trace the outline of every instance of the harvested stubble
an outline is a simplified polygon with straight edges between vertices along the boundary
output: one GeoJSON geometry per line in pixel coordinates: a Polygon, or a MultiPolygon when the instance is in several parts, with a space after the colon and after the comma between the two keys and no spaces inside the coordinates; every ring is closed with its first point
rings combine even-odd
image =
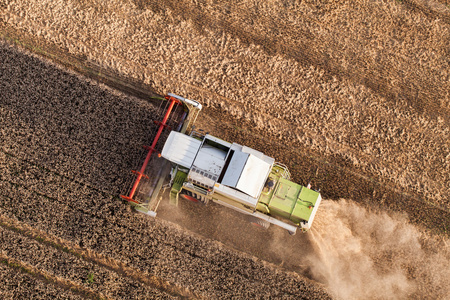
{"type": "MultiPolygon", "coordinates": [[[[123,276],[119,271],[122,266],[138,283],[121,279],[125,290],[140,283],[139,278],[159,278],[162,284],[156,285],[163,293],[178,290],[175,295],[214,298],[261,298],[266,297],[289,298],[329,298],[321,287],[294,274],[282,271],[246,255],[229,250],[214,242],[200,239],[165,223],[152,221],[144,216],[132,213],[116,196],[131,165],[125,157],[130,151],[129,145],[142,144],[147,137],[146,126],[151,121],[152,105],[137,99],[115,94],[106,89],[80,79],[34,57],[26,55],[3,44],[0,54],[3,62],[0,82],[2,89],[0,119],[5,126],[1,128],[0,179],[1,214],[7,218],[43,232],[56,239],[64,241],[67,251],[47,247],[45,243],[20,237],[21,241],[35,247],[45,246],[38,251],[57,260],[74,263],[73,267],[61,270],[54,261],[46,262],[49,257],[36,261],[36,265],[64,281],[69,281],[87,289],[94,287],[82,282],[83,272],[90,268],[107,286],[94,291],[119,298],[124,294],[108,290],[108,277],[123,276]],[[85,261],[72,253],[79,253],[79,249],[98,259],[85,261]],[[83,105],[73,107],[81,98],[83,105]],[[101,266],[92,265],[101,260],[101,266]]],[[[32,263],[34,254],[23,250],[13,254],[14,247],[5,243],[4,250],[17,259],[32,263]]],[[[5,241],[18,236],[3,229],[2,236],[5,241]]],[[[136,297],[144,297],[145,292],[136,297]]]]}
{"type": "MultiPolygon", "coordinates": [[[[227,112],[235,121],[253,125],[255,131],[267,140],[275,138],[310,157],[308,162],[326,161],[323,172],[316,179],[326,196],[335,198],[344,197],[360,201],[368,198],[399,210],[406,209],[414,221],[433,228],[436,224],[428,225],[425,212],[408,211],[408,206],[419,207],[448,214],[450,208],[449,81],[449,8],[441,1],[331,1],[317,5],[309,0],[296,3],[285,1],[242,1],[233,4],[229,3],[186,1],[116,1],[84,3],[68,1],[16,0],[3,7],[5,24],[21,33],[26,33],[101,65],[148,84],[158,90],[175,92],[199,100],[213,108],[220,121],[227,112]],[[359,189],[353,192],[338,184],[342,177],[363,181],[362,187],[376,182],[377,196],[359,189]],[[327,177],[330,172],[339,175],[327,177]]],[[[315,175],[294,172],[295,176],[305,181],[315,175]]],[[[276,155],[277,151],[273,150],[267,154],[276,155]]]]}
{"type": "Polygon", "coordinates": [[[0,235],[1,245],[0,250],[5,256],[32,266],[54,277],[55,281],[79,291],[84,294],[94,298],[108,298],[135,299],[142,298],[149,299],[154,298],[163,299],[175,298],[161,292],[156,289],[126,277],[122,277],[115,272],[105,267],[83,259],[73,253],[61,251],[61,249],[52,244],[43,243],[40,238],[34,239],[24,235],[19,231],[12,231],[0,226],[0,235]],[[93,274],[93,278],[89,281],[89,274],[93,274]]]}
{"type": "Polygon", "coordinates": [[[39,279],[30,274],[26,271],[22,269],[16,264],[4,259],[0,258],[0,279],[1,283],[0,296],[3,299],[57,299],[85,299],[85,297],[74,293],[56,285],[39,279]]]}

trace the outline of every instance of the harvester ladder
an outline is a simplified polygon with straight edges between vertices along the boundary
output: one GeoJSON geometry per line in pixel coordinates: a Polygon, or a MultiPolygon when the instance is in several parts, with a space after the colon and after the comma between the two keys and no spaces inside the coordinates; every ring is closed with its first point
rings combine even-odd
{"type": "Polygon", "coordinates": [[[289,170],[288,170],[287,166],[281,163],[277,162],[274,165],[274,167],[279,167],[277,168],[281,169],[281,173],[280,175],[281,177],[286,179],[289,180],[291,179],[291,175],[289,170]]]}

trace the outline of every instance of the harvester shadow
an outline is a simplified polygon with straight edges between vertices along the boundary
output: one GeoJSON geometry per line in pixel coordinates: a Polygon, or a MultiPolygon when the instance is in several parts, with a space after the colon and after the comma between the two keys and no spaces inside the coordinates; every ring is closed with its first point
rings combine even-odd
{"type": "Polygon", "coordinates": [[[205,205],[188,201],[183,199],[179,201],[178,206],[171,205],[168,200],[168,196],[164,196],[159,207],[157,217],[176,224],[189,231],[208,239],[216,241],[228,248],[242,252],[275,265],[289,271],[295,272],[303,276],[313,279],[309,271],[308,262],[306,261],[308,254],[313,250],[308,233],[303,233],[299,232],[294,236],[289,235],[287,231],[273,225],[266,230],[250,224],[244,215],[216,204],[212,203],[205,205]]]}

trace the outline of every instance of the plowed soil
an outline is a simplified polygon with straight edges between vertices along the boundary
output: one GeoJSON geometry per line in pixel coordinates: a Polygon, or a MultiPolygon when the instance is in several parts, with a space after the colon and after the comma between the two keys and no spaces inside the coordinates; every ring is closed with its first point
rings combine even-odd
{"type": "Polygon", "coordinates": [[[161,298],[183,297],[204,298],[327,298],[329,293],[336,298],[417,297],[444,298],[449,292],[448,272],[442,271],[449,265],[448,234],[450,223],[450,9],[447,1],[210,1],[92,1],[0,0],[1,58],[0,140],[1,144],[1,276],[22,284],[15,287],[7,282],[2,292],[8,299],[37,294],[44,298],[161,298]],[[213,207],[203,210],[188,205],[181,212],[162,205],[160,219],[152,220],[133,212],[119,200],[141,145],[146,143],[156,109],[149,96],[171,92],[197,100],[206,105],[197,126],[224,139],[253,147],[289,165],[295,181],[305,184],[310,181],[330,201],[344,198],[352,201],[326,202],[313,233],[285,242],[289,237],[275,228],[268,233],[246,228],[237,216],[213,207]],[[347,273],[369,274],[388,291],[380,295],[379,287],[347,273]],[[367,268],[344,263],[345,252],[367,268]],[[329,245],[338,256],[324,256],[329,245]],[[441,267],[425,259],[431,253],[441,267]],[[23,51],[23,47],[42,56],[45,60],[23,51]],[[350,234],[328,234],[337,228],[350,234]],[[360,246],[347,251],[356,238],[360,246]],[[406,257],[395,264],[392,257],[406,257]],[[80,72],[90,80],[66,69],[80,72]],[[426,290],[427,284],[433,284],[434,289],[426,290]],[[55,66],[50,60],[66,67],[55,66]]]}

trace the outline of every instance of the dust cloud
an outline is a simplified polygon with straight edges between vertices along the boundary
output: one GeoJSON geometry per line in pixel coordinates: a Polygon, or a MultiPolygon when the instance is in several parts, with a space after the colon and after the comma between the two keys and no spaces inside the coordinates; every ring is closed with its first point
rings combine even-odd
{"type": "Polygon", "coordinates": [[[433,237],[410,224],[405,216],[399,215],[392,216],[385,213],[372,211],[358,205],[354,202],[346,200],[338,201],[323,201],[316,217],[314,226],[308,234],[314,249],[306,259],[312,278],[326,285],[330,293],[337,299],[450,299],[450,250],[448,239],[441,237],[433,237]]]}

